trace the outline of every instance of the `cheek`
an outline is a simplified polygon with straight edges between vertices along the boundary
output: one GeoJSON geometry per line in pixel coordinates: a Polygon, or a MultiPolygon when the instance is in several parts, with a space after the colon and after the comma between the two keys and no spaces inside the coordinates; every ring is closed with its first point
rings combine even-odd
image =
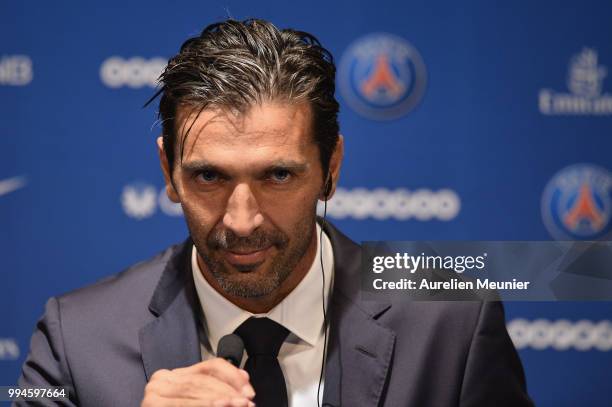
{"type": "Polygon", "coordinates": [[[221,200],[219,199],[213,199],[209,196],[188,195],[181,195],[181,203],[185,217],[191,227],[197,227],[199,231],[208,230],[212,229],[220,220],[222,218],[224,211],[224,207],[220,204],[221,200]]]}
{"type": "Polygon", "coordinates": [[[318,200],[318,191],[304,191],[299,193],[295,193],[285,196],[277,196],[272,199],[267,200],[260,205],[260,209],[265,218],[282,230],[291,234],[300,223],[309,222],[315,216],[316,204],[318,200]]]}

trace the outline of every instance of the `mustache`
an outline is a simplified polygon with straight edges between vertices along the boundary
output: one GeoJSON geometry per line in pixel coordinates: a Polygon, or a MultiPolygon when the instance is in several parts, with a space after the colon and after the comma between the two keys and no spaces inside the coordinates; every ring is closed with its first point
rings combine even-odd
{"type": "Polygon", "coordinates": [[[277,230],[267,231],[260,229],[256,229],[250,236],[239,236],[229,229],[220,229],[211,233],[207,240],[207,244],[210,249],[215,250],[223,249],[224,250],[249,252],[262,250],[271,246],[276,246],[282,249],[288,244],[288,237],[283,233],[277,230]]]}

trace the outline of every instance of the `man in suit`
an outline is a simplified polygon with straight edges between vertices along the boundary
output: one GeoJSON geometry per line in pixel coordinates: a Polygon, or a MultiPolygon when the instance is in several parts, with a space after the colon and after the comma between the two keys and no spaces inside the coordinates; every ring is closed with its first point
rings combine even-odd
{"type": "Polygon", "coordinates": [[[160,109],[164,135],[158,139],[159,154],[169,199],[182,205],[191,238],[153,258],[94,285],[49,300],[43,317],[36,327],[19,386],[65,386],[70,390],[66,405],[99,406],[293,406],[529,406],[521,363],[505,329],[502,305],[497,302],[436,302],[368,301],[360,298],[360,248],[324,219],[315,217],[317,201],[333,197],[343,157],[343,140],[338,131],[338,104],[334,97],[335,66],[328,52],[308,33],[279,29],[262,20],[228,21],[208,26],[200,36],[187,40],[162,74],[160,109]],[[246,350],[237,367],[217,356],[219,339],[234,332],[243,340],[246,350]]]}

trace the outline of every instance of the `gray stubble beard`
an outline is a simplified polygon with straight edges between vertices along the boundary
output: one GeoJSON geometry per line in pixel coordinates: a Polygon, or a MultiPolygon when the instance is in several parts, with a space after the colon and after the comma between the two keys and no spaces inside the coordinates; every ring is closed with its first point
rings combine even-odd
{"type": "Polygon", "coordinates": [[[283,252],[289,249],[287,236],[279,231],[271,236],[265,235],[256,235],[257,239],[245,238],[255,240],[265,244],[273,242],[279,251],[277,256],[272,262],[264,278],[253,281],[247,281],[235,277],[251,272],[245,271],[232,272],[222,260],[216,260],[208,255],[209,251],[201,249],[216,250],[220,248],[232,247],[232,242],[240,239],[227,230],[211,233],[208,239],[203,241],[195,233],[191,233],[192,239],[200,256],[204,261],[209,272],[219,285],[227,294],[243,298],[257,298],[267,296],[280,287],[293,271],[304,256],[312,239],[315,215],[306,219],[298,225],[295,236],[304,238],[299,240],[297,245],[288,252],[283,252]]]}

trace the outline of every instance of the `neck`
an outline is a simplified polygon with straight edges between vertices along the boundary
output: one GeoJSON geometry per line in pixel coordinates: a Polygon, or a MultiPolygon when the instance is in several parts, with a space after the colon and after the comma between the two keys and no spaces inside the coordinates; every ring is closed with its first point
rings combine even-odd
{"type": "Polygon", "coordinates": [[[273,309],[278,304],[299,284],[310,269],[316,256],[317,242],[317,230],[315,225],[315,230],[312,234],[311,240],[305,254],[288,277],[283,281],[279,287],[266,296],[251,298],[240,297],[231,295],[225,292],[208,270],[199,253],[197,255],[197,262],[203,276],[212,287],[226,299],[242,309],[254,314],[259,314],[266,313],[273,309]]]}

